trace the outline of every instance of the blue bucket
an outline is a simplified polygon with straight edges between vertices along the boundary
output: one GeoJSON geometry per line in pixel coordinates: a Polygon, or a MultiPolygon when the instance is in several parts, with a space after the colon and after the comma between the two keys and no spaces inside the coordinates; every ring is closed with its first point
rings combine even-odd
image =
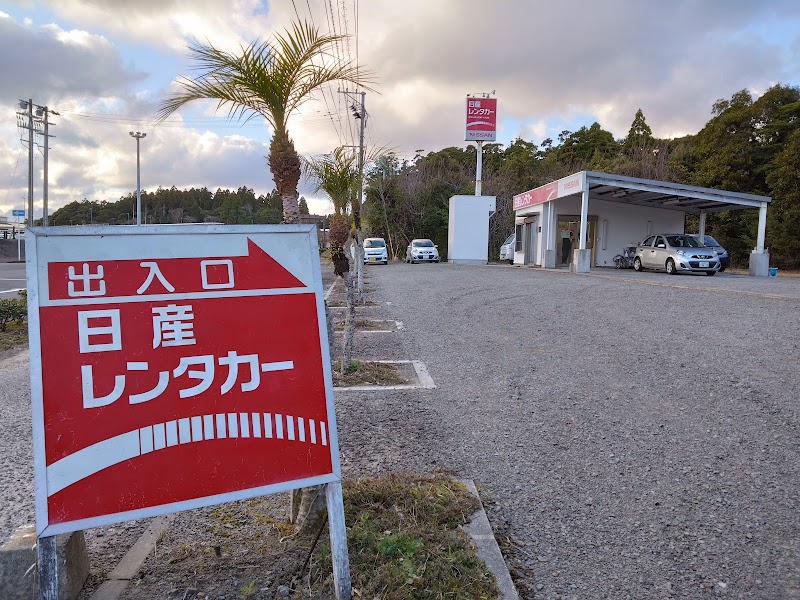
{"type": "Polygon", "coordinates": [[[778,273],[778,269],[776,268],[770,268],[769,271],[769,276],[772,277],[777,277],[778,273]]]}

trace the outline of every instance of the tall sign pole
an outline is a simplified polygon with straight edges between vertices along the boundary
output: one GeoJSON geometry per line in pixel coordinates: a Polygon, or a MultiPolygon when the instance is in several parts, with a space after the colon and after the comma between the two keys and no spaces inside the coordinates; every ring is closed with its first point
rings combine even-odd
{"type": "Polygon", "coordinates": [[[477,145],[477,155],[476,176],[475,195],[479,197],[482,193],[482,145],[484,141],[492,142],[496,141],[496,125],[497,99],[488,97],[495,92],[467,96],[466,132],[465,141],[475,141],[477,145]]]}

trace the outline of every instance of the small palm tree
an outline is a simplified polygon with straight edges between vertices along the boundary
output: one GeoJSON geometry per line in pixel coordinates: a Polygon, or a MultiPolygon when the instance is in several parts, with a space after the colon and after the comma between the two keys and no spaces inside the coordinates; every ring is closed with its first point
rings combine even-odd
{"type": "Polygon", "coordinates": [[[179,77],[178,84],[184,89],[165,100],[156,115],[163,120],[186,104],[195,100],[209,99],[218,100],[218,108],[228,107],[228,117],[247,120],[256,115],[264,117],[274,131],[269,148],[268,163],[283,205],[283,219],[286,224],[299,222],[298,194],[297,188],[301,174],[301,161],[287,130],[288,118],[323,85],[335,81],[345,81],[369,90],[370,75],[353,64],[336,59],[332,47],[347,36],[337,35],[322,35],[311,23],[295,23],[281,35],[277,33],[271,41],[255,41],[237,53],[230,53],[208,44],[192,43],[188,48],[200,74],[195,78],[179,77]]]}
{"type": "MultiPolygon", "coordinates": [[[[334,235],[335,231],[343,229],[339,227],[346,222],[348,205],[353,206],[357,205],[357,193],[361,180],[360,174],[357,169],[356,158],[352,155],[348,155],[343,148],[339,146],[333,153],[314,159],[310,159],[305,162],[305,169],[308,176],[317,183],[317,191],[324,191],[330,198],[334,206],[335,215],[331,218],[331,242],[332,258],[335,273],[343,278],[347,292],[347,310],[345,321],[341,369],[342,373],[346,372],[350,365],[355,327],[355,302],[352,275],[349,268],[345,247],[352,232],[346,233],[342,230],[340,235],[334,235]]],[[[358,252],[353,259],[359,262],[358,252]]],[[[353,238],[354,244],[357,238],[353,238]]]]}

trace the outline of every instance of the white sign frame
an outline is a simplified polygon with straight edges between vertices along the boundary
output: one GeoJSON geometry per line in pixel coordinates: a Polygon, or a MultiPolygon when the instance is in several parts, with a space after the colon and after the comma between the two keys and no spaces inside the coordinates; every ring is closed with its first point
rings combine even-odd
{"type": "MultiPolygon", "coordinates": [[[[335,412],[331,366],[316,229],[316,225],[151,225],[136,226],[30,227],[26,235],[26,270],[28,282],[28,304],[31,392],[33,421],[34,473],[37,536],[44,537],[83,529],[150,517],[324,484],[335,484],[340,488],[341,470],[335,412]],[[42,376],[43,370],[41,348],[39,309],[41,302],[40,293],[47,290],[47,262],[39,262],[48,258],[47,240],[59,242],[70,241],[75,245],[94,249],[91,260],[125,260],[126,256],[109,255],[109,240],[126,235],[131,239],[135,258],[151,258],[163,252],[158,243],[147,246],[148,236],[170,236],[169,245],[183,253],[159,258],[193,258],[209,256],[209,246],[190,239],[199,235],[233,239],[251,239],[257,243],[267,236],[283,236],[283,242],[295,238],[291,246],[307,248],[307,254],[288,266],[276,258],[281,265],[291,272],[315,294],[325,390],[332,472],[328,474],[188,500],[57,524],[48,525],[44,418],[42,376]],[[196,248],[193,254],[185,254],[191,248],[196,248]]],[[[89,259],[59,255],[52,258],[58,262],[89,259]]],[[[54,248],[69,248],[63,243],[54,243],[54,248]]],[[[211,255],[226,256],[224,249],[221,253],[211,251],[211,255]]]]}

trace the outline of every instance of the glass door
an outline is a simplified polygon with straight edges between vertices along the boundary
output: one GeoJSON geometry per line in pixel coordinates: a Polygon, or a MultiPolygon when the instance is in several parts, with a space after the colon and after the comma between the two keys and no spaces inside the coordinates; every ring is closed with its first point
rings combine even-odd
{"type": "MultiPolygon", "coordinates": [[[[580,220],[578,217],[573,217],[559,216],[557,229],[556,262],[557,266],[565,267],[571,264],[573,255],[573,251],[579,248],[580,220]]],[[[591,266],[596,265],[596,246],[597,216],[589,216],[587,224],[587,238],[586,247],[591,250],[591,266]]]]}

